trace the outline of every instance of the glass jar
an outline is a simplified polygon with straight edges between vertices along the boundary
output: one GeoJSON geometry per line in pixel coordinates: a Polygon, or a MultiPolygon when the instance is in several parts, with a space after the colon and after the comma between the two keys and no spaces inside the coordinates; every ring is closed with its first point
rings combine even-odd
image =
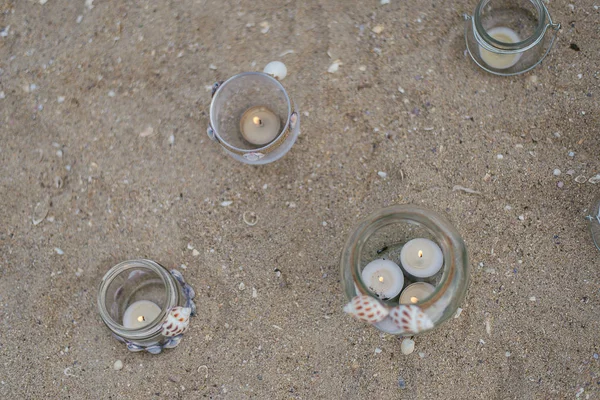
{"type": "MultiPolygon", "coordinates": [[[[210,107],[210,121],[207,131],[209,137],[220,144],[228,154],[238,161],[254,165],[265,164],[275,161],[284,156],[291,148],[295,142],[300,131],[299,115],[286,91],[279,81],[272,76],[259,72],[246,72],[234,76],[223,82],[216,83],[213,87],[213,95],[210,107]],[[252,143],[245,134],[243,121],[251,110],[264,109],[274,120],[276,130],[267,142],[258,142],[252,143]]],[[[257,126],[261,125],[261,120],[255,116],[257,126]]]]}
{"type": "Polygon", "coordinates": [[[367,307],[384,312],[378,321],[371,321],[376,328],[384,332],[396,335],[413,336],[433,329],[454,315],[465,297],[469,281],[469,268],[465,244],[456,230],[446,218],[432,211],[413,205],[397,205],[376,211],[360,222],[350,235],[342,251],[340,263],[343,289],[347,297],[351,302],[362,299],[368,303],[367,307]],[[426,282],[434,286],[433,293],[409,305],[399,304],[397,298],[381,300],[363,281],[362,272],[366,265],[377,259],[386,259],[402,265],[400,254],[404,245],[409,241],[416,238],[429,239],[439,246],[443,255],[443,266],[436,275],[426,278],[418,278],[406,273],[403,266],[404,280],[403,289],[416,282],[426,282]],[[402,314],[406,313],[422,319],[415,321],[415,329],[408,329],[397,323],[392,318],[395,312],[402,318],[402,314]]]}
{"type": "Polygon", "coordinates": [[[593,242],[598,250],[600,250],[600,197],[597,197],[593,203],[591,209],[591,214],[587,218],[590,224],[590,231],[593,242]]]}
{"type": "Polygon", "coordinates": [[[145,351],[155,354],[160,353],[163,348],[171,348],[177,346],[189,324],[189,317],[195,315],[194,291],[184,280],[180,272],[176,270],[168,270],[154,261],[141,259],[121,262],[109,270],[102,279],[98,294],[98,305],[100,316],[115,338],[125,343],[130,351],[145,351]],[[131,310],[141,315],[133,315],[127,310],[131,310]],[[142,305],[142,309],[134,307],[134,304],[142,305]],[[153,316],[146,320],[144,314],[153,316]]]}
{"type": "Polygon", "coordinates": [[[484,70],[497,75],[508,76],[520,74],[532,69],[542,61],[553,46],[560,24],[553,22],[549,13],[542,0],[481,0],[477,6],[472,16],[465,15],[465,36],[467,49],[474,62],[484,70]]]}

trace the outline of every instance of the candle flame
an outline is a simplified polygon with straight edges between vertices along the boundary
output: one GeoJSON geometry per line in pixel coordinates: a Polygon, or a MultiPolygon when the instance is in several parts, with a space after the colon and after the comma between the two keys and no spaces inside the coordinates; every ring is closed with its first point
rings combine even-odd
{"type": "Polygon", "coordinates": [[[379,279],[378,277],[379,282],[384,282],[384,278],[380,276],[379,279]]]}
{"type": "Polygon", "coordinates": [[[144,322],[145,321],[145,317],[144,316],[140,316],[136,319],[140,322],[144,322]]]}
{"type": "Polygon", "coordinates": [[[416,303],[418,302],[418,298],[413,296],[410,298],[411,303],[416,303]]]}
{"type": "Polygon", "coordinates": [[[423,253],[422,250],[419,250],[418,255],[419,258],[422,258],[423,257],[423,253]]]}
{"type": "Polygon", "coordinates": [[[257,116],[255,116],[254,118],[253,116],[253,121],[255,125],[260,126],[264,125],[263,124],[261,119],[257,116]]]}

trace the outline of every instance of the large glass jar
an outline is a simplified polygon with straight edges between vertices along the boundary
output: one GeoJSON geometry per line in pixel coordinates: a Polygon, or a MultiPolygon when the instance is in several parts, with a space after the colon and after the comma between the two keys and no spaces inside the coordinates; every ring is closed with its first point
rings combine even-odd
{"type": "Polygon", "coordinates": [[[507,76],[520,74],[530,70],[539,64],[545,57],[553,46],[560,24],[553,22],[549,13],[542,0],[481,0],[475,9],[472,16],[465,15],[465,39],[468,52],[475,63],[483,69],[493,74],[507,76]]]}
{"type": "Polygon", "coordinates": [[[100,316],[115,338],[125,343],[130,351],[147,351],[154,354],[161,352],[163,348],[171,348],[177,346],[189,324],[189,317],[195,315],[194,291],[184,280],[180,272],[176,270],[168,270],[154,261],[141,259],[121,262],[110,269],[102,279],[98,294],[98,305],[100,316]]]}
{"type": "Polygon", "coordinates": [[[390,334],[409,336],[420,334],[435,328],[454,315],[465,297],[469,281],[469,268],[465,244],[452,224],[440,214],[427,209],[412,205],[397,205],[376,211],[361,221],[351,233],[342,251],[340,263],[343,289],[351,304],[355,301],[366,301],[368,309],[381,310],[386,317],[372,323],[377,329],[390,334]],[[408,305],[400,304],[398,298],[382,299],[365,284],[362,274],[364,267],[376,259],[386,259],[402,266],[401,255],[404,245],[416,237],[432,241],[440,247],[443,258],[443,265],[436,275],[425,278],[418,278],[407,273],[403,266],[404,280],[403,289],[416,282],[426,282],[434,287],[432,293],[408,305]],[[415,328],[405,328],[392,320],[395,312],[401,320],[405,314],[422,320],[413,321],[415,328]]]}

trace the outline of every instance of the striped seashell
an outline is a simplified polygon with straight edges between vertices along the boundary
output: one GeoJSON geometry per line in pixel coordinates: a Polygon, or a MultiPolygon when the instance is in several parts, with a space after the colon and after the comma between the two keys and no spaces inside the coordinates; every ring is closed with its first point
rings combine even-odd
{"type": "Polygon", "coordinates": [[[355,318],[362,321],[370,323],[376,323],[381,321],[387,317],[389,313],[388,309],[382,305],[379,301],[372,297],[365,295],[360,295],[354,297],[344,308],[343,310],[355,318]]]}
{"type": "Polygon", "coordinates": [[[189,324],[189,320],[191,313],[191,308],[178,306],[173,308],[172,308],[168,315],[166,320],[162,326],[162,335],[168,337],[179,335],[185,332],[188,328],[189,324]]]}
{"type": "Polygon", "coordinates": [[[393,308],[390,312],[390,317],[398,327],[402,329],[403,333],[409,333],[416,334],[434,327],[433,323],[429,317],[416,305],[400,305],[393,308]]]}

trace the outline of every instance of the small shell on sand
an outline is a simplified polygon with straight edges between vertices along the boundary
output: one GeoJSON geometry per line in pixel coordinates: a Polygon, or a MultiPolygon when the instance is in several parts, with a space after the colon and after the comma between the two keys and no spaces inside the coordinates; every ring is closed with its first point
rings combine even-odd
{"type": "Polygon", "coordinates": [[[406,355],[410,354],[414,351],[415,347],[415,343],[412,339],[406,338],[402,341],[401,346],[401,350],[404,355],[406,355]]]}

